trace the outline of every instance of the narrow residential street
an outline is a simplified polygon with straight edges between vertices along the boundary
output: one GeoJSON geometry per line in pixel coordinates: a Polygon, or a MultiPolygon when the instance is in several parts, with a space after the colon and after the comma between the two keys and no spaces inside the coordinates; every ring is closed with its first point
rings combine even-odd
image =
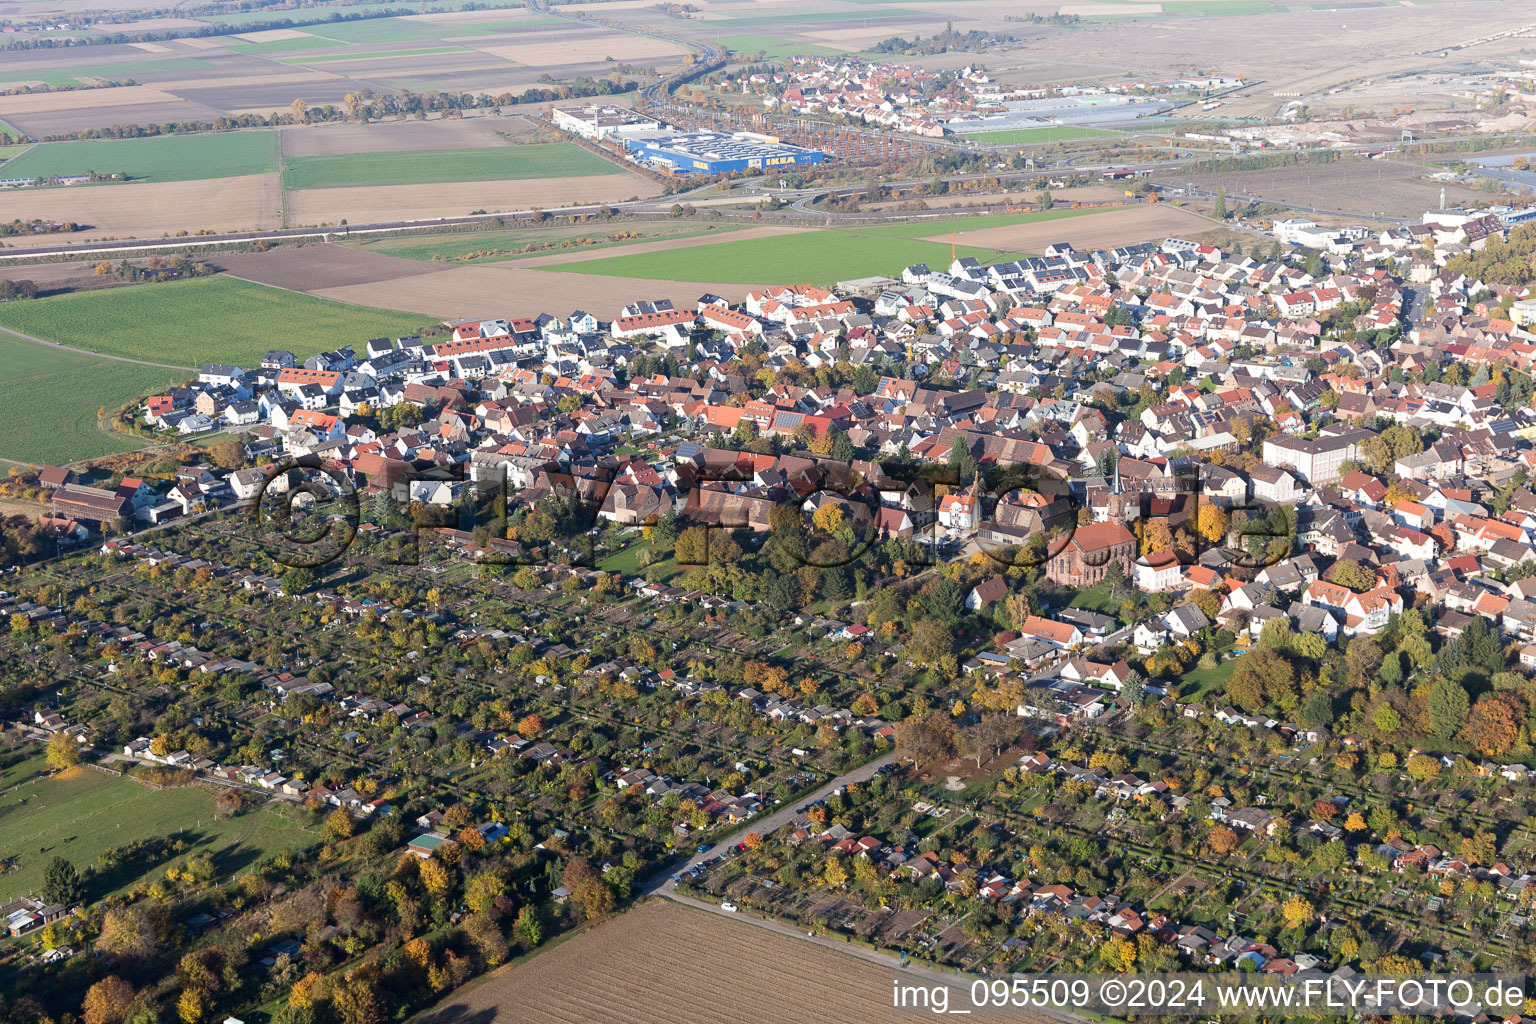
{"type": "Polygon", "coordinates": [[[856,783],[870,780],[882,766],[896,761],[896,751],[892,751],[878,758],[832,779],[811,793],[784,805],[765,816],[754,819],[725,839],[701,853],[695,853],[683,864],[655,874],[638,888],[641,894],[657,892],[664,896],[691,902],[677,896],[673,876],[709,859],[725,854],[740,842],[740,836],[752,831],[766,836],[788,823],[796,816],[797,808],[825,799],[835,791],[850,783],[856,783]]]}

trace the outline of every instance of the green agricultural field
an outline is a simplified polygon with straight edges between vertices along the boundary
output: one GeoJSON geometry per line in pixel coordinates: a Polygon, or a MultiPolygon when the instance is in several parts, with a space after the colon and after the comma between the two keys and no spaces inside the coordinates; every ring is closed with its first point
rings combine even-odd
{"type": "MultiPolygon", "coordinates": [[[[215,819],[212,790],[199,786],[154,791],[128,779],[81,767],[16,788],[0,797],[0,816],[6,823],[5,855],[14,858],[19,868],[0,875],[0,902],[39,890],[46,864],[57,855],[69,861],[82,873],[97,866],[100,854],[141,840],[177,837],[186,841],[190,852],[211,852],[216,868],[226,874],[272,853],[291,851],[315,844],[319,834],[307,830],[295,812],[261,808],[232,819],[215,819]]],[[[86,879],[87,898],[95,900],[128,886],[160,864],[137,864],[109,875],[86,879]]]]}
{"type": "Polygon", "coordinates": [[[960,134],[960,138],[990,145],[1017,145],[1069,141],[1112,136],[1117,133],[1098,129],[1072,126],[1051,126],[1047,127],[960,134]]]}
{"type": "Polygon", "coordinates": [[[244,131],[112,140],[95,140],[43,143],[6,165],[7,176],[45,177],[96,172],[105,174],[126,173],[130,180],[166,182],[208,179],[267,173],[277,170],[279,133],[275,131],[244,131]]]}
{"type": "Polygon", "coordinates": [[[750,56],[761,52],[768,58],[786,59],[796,56],[834,56],[844,52],[827,46],[794,42],[781,37],[764,35],[723,37],[718,42],[731,51],[750,56]]]}
{"type": "MultiPolygon", "coordinates": [[[[106,354],[196,368],[210,361],[252,367],[269,348],[280,347],[306,354],[382,336],[399,336],[418,332],[431,318],[349,305],[222,276],[108,289],[0,304],[0,325],[29,335],[106,354]]],[[[157,369],[157,380],[173,371],[157,369]]],[[[134,392],[124,388],[124,399],[134,392]]],[[[132,364],[122,364],[125,374],[132,364]]]]}
{"type": "Polygon", "coordinates": [[[324,24],[307,27],[305,31],[344,42],[355,43],[392,42],[438,39],[453,32],[450,25],[390,18],[371,19],[324,24]]]}
{"type": "MultiPolygon", "coordinates": [[[[780,25],[790,25],[802,30],[808,22],[822,23],[867,21],[870,16],[868,12],[855,10],[851,11],[828,11],[803,8],[792,13],[759,14],[735,16],[710,23],[725,31],[737,27],[780,25]]],[[[896,7],[883,9],[878,16],[885,18],[924,18],[923,12],[896,7]]]]}
{"type": "Polygon", "coordinates": [[[287,158],[284,162],[284,187],[291,189],[379,186],[441,182],[486,181],[587,176],[616,173],[616,166],[573,144],[560,142],[443,150],[369,153],[287,158]]]}
{"type": "MultiPolygon", "coordinates": [[[[0,457],[25,462],[60,464],[140,448],[143,442],[101,429],[97,424],[97,411],[105,407],[109,412],[137,395],[167,385],[173,376],[183,380],[188,375],[165,369],[118,362],[46,346],[0,333],[0,364],[6,368],[0,379],[0,457]]],[[[30,300],[44,304],[50,299],[30,300]]]]}
{"type": "Polygon", "coordinates": [[[506,21],[494,22],[442,23],[440,27],[442,36],[456,38],[481,35],[497,35],[524,31],[541,26],[570,24],[566,19],[550,16],[536,15],[525,17],[517,17],[506,21]]]}
{"type": "Polygon", "coordinates": [[[248,54],[279,53],[309,49],[326,48],[334,49],[343,44],[333,39],[311,36],[282,40],[272,40],[264,42],[256,42],[231,38],[224,45],[233,52],[248,54]]]}
{"type": "Polygon", "coordinates": [[[349,244],[398,257],[426,261],[440,261],[472,257],[471,262],[493,262],[567,253],[592,251],[654,241],[697,236],[708,232],[709,228],[684,228],[670,221],[655,226],[626,224],[616,225],[611,231],[632,231],[636,238],[610,242],[603,239],[611,232],[600,225],[589,225],[580,229],[461,232],[410,235],[349,244]],[[532,245],[549,245],[563,240],[582,237],[598,239],[594,244],[578,248],[542,248],[528,254],[500,253],[532,245]],[[474,253],[496,252],[498,254],[475,257],[474,253]]]}
{"type": "MultiPolygon", "coordinates": [[[[935,266],[949,266],[951,248],[949,243],[926,241],[925,236],[941,236],[948,230],[969,230],[1063,218],[1101,210],[1066,210],[1032,214],[939,219],[879,227],[822,230],[745,241],[723,242],[657,252],[608,257],[544,268],[555,271],[661,280],[683,280],[746,284],[797,282],[825,285],[862,276],[896,274],[906,265],[922,262],[935,266]]],[[[990,262],[1002,255],[996,250],[959,245],[955,254],[990,262]]]]}
{"type": "Polygon", "coordinates": [[[181,74],[211,67],[213,62],[199,58],[187,57],[74,66],[51,69],[40,75],[34,70],[0,70],[0,82],[17,81],[41,81],[51,85],[83,84],[85,80],[101,79],[117,81],[153,73],[170,72],[181,74]]]}

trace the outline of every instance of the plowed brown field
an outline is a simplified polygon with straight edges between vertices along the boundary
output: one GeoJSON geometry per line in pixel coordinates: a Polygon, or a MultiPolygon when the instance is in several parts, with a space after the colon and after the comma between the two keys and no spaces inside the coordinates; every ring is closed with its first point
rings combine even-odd
{"type": "Polygon", "coordinates": [[[622,172],[577,177],[398,185],[375,187],[344,187],[300,190],[288,192],[288,215],[290,224],[308,224],[345,219],[358,223],[464,215],[478,209],[500,211],[617,201],[655,195],[661,191],[659,184],[636,173],[622,172]]]}
{"type": "Polygon", "coordinates": [[[246,230],[280,227],[280,200],[277,174],[266,174],[196,181],[150,182],[100,186],[12,190],[0,197],[0,219],[71,220],[91,226],[89,230],[71,236],[49,235],[18,236],[10,240],[12,246],[45,245],[105,238],[135,238],[154,237],[181,229],[246,230]]]}
{"type": "Polygon", "coordinates": [[[491,978],[419,1017],[415,1024],[812,1024],[819,1021],[859,1024],[908,1020],[892,1012],[892,971],[816,945],[674,903],[649,903],[491,978]]]}
{"type": "MultiPolygon", "coordinates": [[[[1082,215],[1063,219],[956,232],[955,237],[960,244],[1025,253],[1038,253],[1053,242],[1066,241],[1083,250],[1099,247],[1111,247],[1208,230],[1217,226],[1214,222],[1190,212],[1161,204],[1134,209],[1082,215]]],[[[929,241],[950,242],[950,234],[930,236],[929,241]]]]}

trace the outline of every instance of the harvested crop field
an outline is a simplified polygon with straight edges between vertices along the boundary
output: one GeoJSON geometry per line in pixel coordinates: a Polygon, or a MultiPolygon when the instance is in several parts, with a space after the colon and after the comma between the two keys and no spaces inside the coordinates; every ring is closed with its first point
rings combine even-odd
{"type": "Polygon", "coordinates": [[[1328,164],[1303,163],[1281,168],[1181,176],[1178,183],[1188,180],[1205,189],[1221,187],[1232,193],[1346,213],[1416,218],[1438,205],[1441,187],[1445,187],[1446,203],[1457,206],[1488,198],[1484,194],[1454,183],[1445,183],[1428,178],[1431,168],[1390,160],[1370,160],[1346,157],[1328,164]]]}
{"type": "Polygon", "coordinates": [[[602,317],[615,316],[621,306],[638,298],[669,298],[681,305],[693,305],[706,291],[738,301],[745,296],[744,286],[715,282],[678,281],[658,282],[564,274],[522,268],[518,262],[461,265],[448,268],[346,245],[318,244],[280,247],[262,254],[229,254],[217,262],[235,277],[343,302],[440,318],[530,314],[534,312],[585,308],[602,317]]]}
{"type": "Polygon", "coordinates": [[[576,59],[584,61],[602,61],[609,58],[618,61],[660,60],[664,63],[674,63],[687,51],[682,45],[666,40],[609,32],[583,36],[578,40],[479,46],[484,52],[521,65],[540,68],[556,67],[571,63],[576,59]]]}
{"type": "Polygon", "coordinates": [[[114,107],[177,102],[178,98],[157,88],[141,85],[99,89],[33,93],[0,96],[0,116],[43,113],[88,108],[114,107]]]}
{"type": "MultiPolygon", "coordinates": [[[[1211,228],[1213,223],[1193,213],[1161,204],[1136,209],[1089,213],[1062,221],[1052,221],[955,231],[955,239],[964,245],[1023,253],[1038,253],[1054,242],[1067,241],[1080,249],[1121,246],[1211,228]]],[[[949,242],[949,235],[927,235],[927,241],[949,242]]]]}
{"type": "MultiPolygon", "coordinates": [[[[141,125],[185,121],[211,122],[221,116],[221,111],[205,104],[184,99],[173,98],[167,101],[139,103],[126,106],[76,106],[41,112],[7,113],[4,117],[33,138],[62,136],[112,125],[141,125]]],[[[80,95],[76,92],[51,95],[80,95]]]]}
{"type": "Polygon", "coordinates": [[[585,309],[603,317],[616,316],[620,307],[639,298],[668,298],[680,306],[693,306],[701,294],[712,293],[736,302],[744,299],[746,286],[732,283],[696,281],[652,281],[602,276],[572,275],[520,268],[515,261],[430,270],[431,264],[410,263],[414,272],[400,278],[350,286],[314,289],[311,294],[346,302],[419,313],[441,318],[504,315],[531,315],[539,311],[585,309]]]}
{"type": "Polygon", "coordinates": [[[231,253],[218,255],[213,262],[229,275],[253,282],[296,291],[310,291],[376,282],[423,271],[421,262],[333,243],[286,245],[259,253],[231,253]]]}
{"type": "Polygon", "coordinates": [[[273,29],[239,34],[235,37],[244,40],[259,43],[307,38],[311,38],[310,34],[299,30],[291,29],[273,29]]]}
{"type": "Polygon", "coordinates": [[[289,222],[299,225],[344,219],[360,223],[466,214],[478,209],[494,212],[542,208],[553,208],[584,203],[611,202],[655,195],[661,190],[657,183],[636,173],[620,172],[576,178],[540,178],[515,181],[486,181],[343,188],[306,189],[288,193],[289,222]]]}
{"type": "Polygon", "coordinates": [[[209,90],[212,85],[221,89],[237,89],[255,86],[291,86],[295,84],[331,80],[338,77],[330,73],[317,70],[296,70],[288,72],[221,77],[217,79],[195,79],[157,83],[160,88],[179,93],[190,90],[209,90]]]}
{"type": "Polygon", "coordinates": [[[506,145],[507,141],[498,132],[515,135],[527,133],[533,129],[520,119],[483,117],[421,121],[376,122],[368,124],[318,125],[283,129],[282,148],[284,157],[308,157],[363,153],[404,152],[432,149],[460,149],[506,145]]]}
{"type": "Polygon", "coordinates": [[[678,904],[654,902],[639,907],[530,960],[507,968],[419,1016],[415,1024],[568,1024],[581,1021],[608,1024],[805,1024],[811,1020],[861,1024],[904,1019],[891,1011],[891,982],[895,972],[818,945],[678,904]]]}
{"type": "Polygon", "coordinates": [[[353,239],[348,243],[372,252],[419,261],[450,262],[497,262],[516,259],[524,267],[547,265],[550,257],[563,256],[572,259],[586,259],[594,250],[634,252],[641,246],[664,240],[673,241],[704,235],[719,238],[735,231],[729,224],[697,224],[668,219],[651,222],[628,222],[612,233],[586,225],[521,226],[499,230],[425,232],[387,237],[353,239]]]}
{"type": "Polygon", "coordinates": [[[59,244],[108,237],[156,237],[168,231],[267,229],[281,226],[278,177],[275,173],[209,180],[15,190],[0,195],[0,219],[37,218],[53,221],[72,220],[89,226],[89,230],[70,236],[49,235],[21,236],[9,240],[12,246],[59,244]]]}
{"type": "MultiPolygon", "coordinates": [[[[790,227],[767,226],[737,230],[719,231],[709,234],[710,243],[748,242],[757,240],[804,233],[814,229],[790,227]]],[[[692,234],[687,237],[643,241],[621,247],[625,256],[692,247],[697,244],[698,235],[692,234]]],[[[579,262],[591,258],[581,250],[573,252],[563,252],[527,257],[519,261],[520,267],[533,268],[579,262]]]]}

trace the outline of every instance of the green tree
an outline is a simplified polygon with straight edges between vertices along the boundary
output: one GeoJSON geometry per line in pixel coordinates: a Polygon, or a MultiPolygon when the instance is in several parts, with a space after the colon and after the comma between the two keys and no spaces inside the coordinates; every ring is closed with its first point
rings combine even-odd
{"type": "Polygon", "coordinates": [[[543,927],[536,908],[531,905],[525,905],[519,913],[514,928],[516,935],[525,948],[531,949],[537,947],[543,939],[543,927]]]}
{"type": "Polygon", "coordinates": [[[952,627],[959,622],[964,612],[964,598],[958,586],[949,577],[942,577],[933,586],[924,600],[924,609],[928,615],[946,625],[952,627]]]}
{"type": "Polygon", "coordinates": [[[1212,211],[1212,216],[1218,220],[1223,220],[1227,219],[1227,213],[1225,191],[1224,187],[1219,187],[1217,192],[1212,211]]]}
{"type": "Polygon", "coordinates": [[[1333,582],[1357,592],[1364,592],[1372,589],[1376,583],[1375,575],[1356,560],[1345,558],[1335,563],[1331,576],[1333,582]]]}
{"type": "Polygon", "coordinates": [[[316,577],[312,569],[304,567],[293,567],[284,572],[281,578],[282,587],[285,594],[291,596],[302,594],[314,586],[316,577]]]}
{"type": "Polygon", "coordinates": [[[1455,736],[1466,722],[1470,711],[1470,701],[1467,691],[1458,683],[1453,680],[1441,678],[1432,688],[1427,701],[1427,709],[1432,731],[1437,738],[1443,741],[1455,736]]]}
{"type": "Polygon", "coordinates": [[[1121,692],[1126,697],[1133,708],[1139,708],[1143,706],[1146,696],[1143,677],[1139,671],[1133,669],[1122,685],[1121,692]]]}
{"type": "Polygon", "coordinates": [[[62,857],[53,857],[45,867],[43,886],[43,900],[50,905],[69,905],[79,902],[84,896],[83,884],[75,867],[62,857]]]}

